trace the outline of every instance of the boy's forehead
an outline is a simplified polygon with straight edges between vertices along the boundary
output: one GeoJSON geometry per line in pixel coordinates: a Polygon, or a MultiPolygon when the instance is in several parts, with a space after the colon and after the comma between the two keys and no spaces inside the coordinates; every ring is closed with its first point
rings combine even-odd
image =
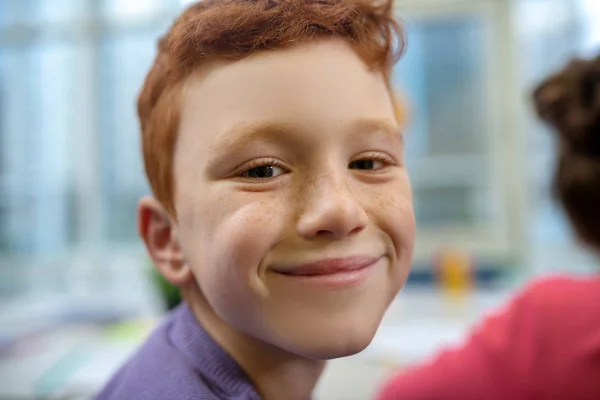
{"type": "MultiPolygon", "coordinates": [[[[360,58],[347,40],[339,38],[318,38],[311,40],[304,40],[289,46],[272,49],[256,51],[240,59],[232,59],[214,58],[201,63],[195,67],[193,71],[184,81],[184,94],[192,92],[210,76],[228,74],[232,69],[234,74],[238,74],[243,70],[261,70],[267,68],[272,72],[277,71],[283,73],[299,69],[303,65],[310,64],[319,59],[325,57],[333,52],[347,60],[359,61],[363,70],[372,70],[360,58]]],[[[384,73],[380,69],[376,73],[384,73]]]]}
{"type": "Polygon", "coordinates": [[[203,128],[211,131],[215,139],[223,139],[225,146],[233,145],[232,140],[245,140],[255,137],[275,139],[285,132],[298,132],[306,129],[306,119],[312,120],[330,112],[333,118],[339,114],[344,114],[338,121],[353,130],[377,130],[398,133],[395,118],[389,118],[394,112],[389,91],[382,74],[367,67],[347,44],[337,41],[327,41],[315,46],[298,46],[293,48],[267,51],[239,61],[215,61],[195,71],[185,82],[182,96],[180,129],[186,130],[203,128]]]}

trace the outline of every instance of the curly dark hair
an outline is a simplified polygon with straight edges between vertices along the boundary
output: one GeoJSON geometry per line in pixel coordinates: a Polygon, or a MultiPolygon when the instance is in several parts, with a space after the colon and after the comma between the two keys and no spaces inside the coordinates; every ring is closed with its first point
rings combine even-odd
{"type": "Polygon", "coordinates": [[[536,88],[533,94],[534,104],[539,117],[550,126],[559,139],[558,161],[553,180],[553,192],[559,200],[577,233],[584,242],[600,250],[600,56],[591,60],[573,60],[563,70],[547,79],[536,88]]]}

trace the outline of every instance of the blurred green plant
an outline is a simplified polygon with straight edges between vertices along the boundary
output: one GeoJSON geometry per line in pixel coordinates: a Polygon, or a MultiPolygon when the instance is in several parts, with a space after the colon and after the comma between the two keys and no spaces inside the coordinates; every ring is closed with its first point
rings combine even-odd
{"type": "Polygon", "coordinates": [[[151,271],[152,279],[156,285],[158,289],[164,304],[167,310],[171,310],[181,303],[182,300],[180,292],[178,288],[171,284],[152,266],[151,271]]]}

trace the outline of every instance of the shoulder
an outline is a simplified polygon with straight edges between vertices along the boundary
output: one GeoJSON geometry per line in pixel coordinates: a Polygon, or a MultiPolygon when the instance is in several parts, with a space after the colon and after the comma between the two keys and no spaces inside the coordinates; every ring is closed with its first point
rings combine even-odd
{"type": "Polygon", "coordinates": [[[597,317],[600,313],[600,277],[593,277],[581,278],[558,276],[540,280],[529,287],[527,291],[528,304],[528,315],[536,320],[540,326],[539,334],[548,345],[556,344],[560,349],[567,350],[582,340],[586,340],[592,337],[597,337],[600,333],[600,321],[597,317]]]}
{"type": "Polygon", "coordinates": [[[592,312],[596,313],[600,312],[600,277],[579,278],[566,276],[553,276],[537,280],[526,287],[518,296],[514,303],[526,313],[537,319],[549,322],[555,321],[559,323],[566,318],[570,320],[588,316],[592,312]]]}
{"type": "MultiPolygon", "coordinates": [[[[147,365],[143,365],[134,357],[114,375],[108,383],[97,396],[95,400],[118,400],[122,399],[139,400],[170,399],[192,400],[198,398],[210,400],[217,398],[206,384],[190,370],[177,368],[166,368],[159,374],[149,371],[147,365]],[[180,373],[175,375],[175,370],[180,373]]],[[[157,360],[153,360],[154,364],[162,364],[157,360]]]]}
{"type": "Polygon", "coordinates": [[[580,295],[595,294],[600,290],[600,275],[596,276],[576,277],[564,275],[555,275],[536,280],[528,286],[528,291],[534,293],[568,293],[576,293],[580,295]]]}
{"type": "Polygon", "coordinates": [[[600,278],[579,278],[556,275],[537,279],[529,283],[517,292],[510,301],[493,313],[490,317],[524,317],[537,319],[545,316],[543,311],[551,310],[553,314],[562,309],[574,311],[580,308],[581,304],[592,300],[600,307],[600,278]]]}
{"type": "Polygon", "coordinates": [[[135,400],[168,399],[180,399],[184,400],[200,398],[207,399],[216,399],[209,386],[194,368],[170,342],[168,333],[172,320],[172,315],[158,326],[142,346],[117,372],[109,381],[95,399],[100,400],[126,399],[135,400]]]}
{"type": "MultiPolygon", "coordinates": [[[[536,380],[538,392],[542,398],[552,395],[547,391],[553,390],[554,394],[561,393],[565,395],[558,397],[589,398],[589,393],[598,393],[597,372],[600,365],[597,355],[600,350],[600,321],[597,317],[600,313],[600,278],[596,277],[579,278],[563,276],[557,276],[539,280],[529,286],[524,292],[526,300],[521,323],[516,327],[530,326],[531,335],[520,336],[522,342],[526,343],[528,348],[534,349],[528,375],[536,380]]],[[[515,330],[515,334],[522,334],[515,330]]]]}
{"type": "Polygon", "coordinates": [[[590,320],[588,315],[600,313],[600,278],[578,278],[563,276],[553,276],[538,279],[528,284],[520,290],[504,305],[486,317],[475,331],[485,331],[487,337],[503,339],[504,344],[510,343],[513,345],[530,341],[547,340],[562,328],[568,327],[570,332],[574,331],[565,321],[573,322],[579,319],[590,320]]]}
{"type": "Polygon", "coordinates": [[[596,356],[600,350],[600,320],[595,316],[600,315],[600,279],[580,279],[565,277],[553,277],[534,281],[515,294],[510,301],[481,321],[461,346],[445,350],[429,361],[391,379],[385,387],[379,399],[442,399],[457,398],[464,399],[495,398],[588,398],[584,393],[597,393],[599,388],[591,388],[592,382],[597,382],[597,373],[600,362],[596,356]],[[581,396],[574,394],[576,388],[581,396]],[[553,394],[546,390],[556,390],[553,394]],[[566,394],[559,397],[556,393],[566,394]]]}
{"type": "Polygon", "coordinates": [[[584,353],[589,353],[589,349],[584,350],[582,343],[597,343],[600,336],[600,320],[595,316],[600,315],[600,278],[578,278],[563,276],[554,276],[536,280],[525,287],[504,307],[483,321],[474,339],[501,370],[510,372],[521,387],[534,387],[533,376],[539,389],[544,387],[544,379],[556,380],[558,376],[569,376],[574,379],[569,371],[582,371],[584,353]],[[522,381],[528,379],[529,383],[522,381]]]}

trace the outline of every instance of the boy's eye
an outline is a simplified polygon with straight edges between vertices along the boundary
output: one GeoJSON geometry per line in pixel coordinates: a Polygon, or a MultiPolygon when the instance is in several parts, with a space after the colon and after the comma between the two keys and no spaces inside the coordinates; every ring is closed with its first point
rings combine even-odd
{"type": "Polygon", "coordinates": [[[383,168],[384,165],[382,161],[374,159],[360,159],[362,160],[357,160],[350,163],[349,166],[350,169],[367,170],[377,170],[383,168]]]}
{"type": "Polygon", "coordinates": [[[255,179],[264,179],[273,178],[283,174],[284,170],[279,167],[271,165],[265,165],[261,166],[258,166],[247,170],[243,175],[245,177],[255,179]]]}

